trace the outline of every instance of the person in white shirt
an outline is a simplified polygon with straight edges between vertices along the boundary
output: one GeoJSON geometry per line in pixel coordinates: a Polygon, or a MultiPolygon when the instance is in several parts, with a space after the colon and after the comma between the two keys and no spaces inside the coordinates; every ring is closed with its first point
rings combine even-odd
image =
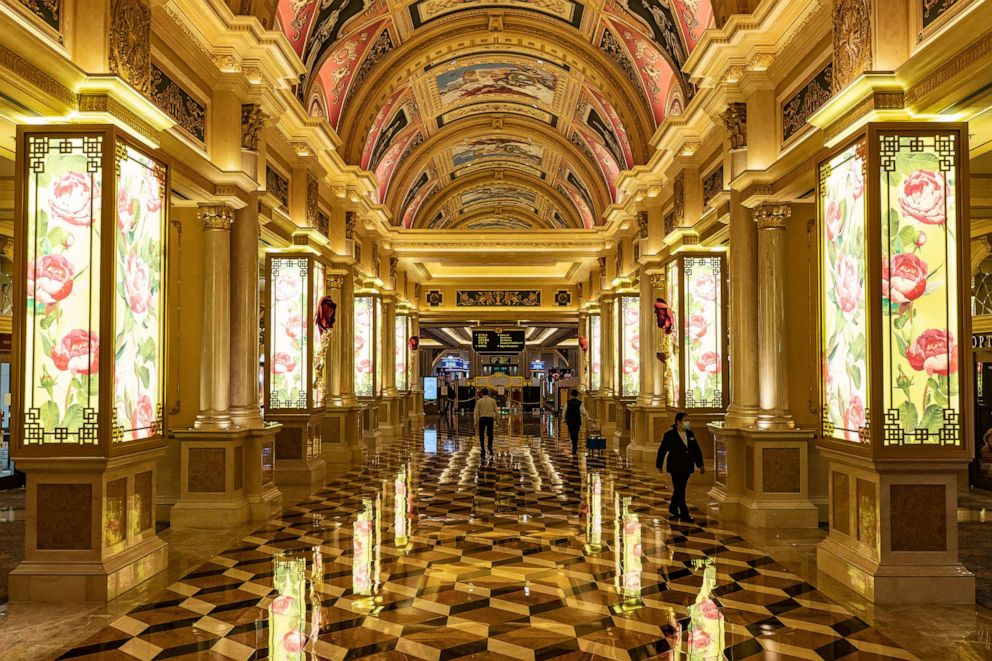
{"type": "Polygon", "coordinates": [[[476,402],[474,410],[474,418],[478,427],[481,452],[483,460],[486,455],[486,436],[488,436],[488,451],[491,457],[493,454],[493,443],[495,419],[498,409],[496,401],[490,396],[488,388],[483,387],[480,391],[480,395],[476,402]]]}

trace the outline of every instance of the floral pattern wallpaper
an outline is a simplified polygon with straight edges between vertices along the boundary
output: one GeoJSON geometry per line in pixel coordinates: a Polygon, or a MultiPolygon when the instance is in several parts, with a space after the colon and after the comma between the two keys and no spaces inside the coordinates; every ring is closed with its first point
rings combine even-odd
{"type": "Polygon", "coordinates": [[[374,397],[373,365],[375,340],[373,333],[373,325],[374,309],[373,298],[369,296],[357,296],[354,300],[355,311],[354,324],[355,359],[355,381],[354,386],[356,395],[360,397],[374,397]]]}
{"type": "Polygon", "coordinates": [[[601,350],[602,346],[601,327],[601,317],[598,314],[589,316],[589,331],[590,333],[588,354],[589,358],[590,380],[590,390],[597,391],[601,388],[602,372],[602,362],[601,350]]]}
{"type": "Polygon", "coordinates": [[[116,218],[114,380],[114,441],[141,440],[160,434],[164,396],[163,375],[164,316],[162,308],[164,261],[164,219],[163,200],[166,182],[163,168],[156,162],[129,146],[121,144],[118,150],[117,169],[116,218]]]}
{"type": "Polygon", "coordinates": [[[309,278],[308,257],[272,257],[270,263],[269,283],[270,293],[270,326],[269,387],[269,409],[306,409],[309,386],[307,355],[308,334],[311,325],[309,318],[309,278]]]}
{"type": "MultiPolygon", "coordinates": [[[[681,392],[681,337],[679,332],[673,332],[669,338],[669,356],[665,367],[667,378],[667,402],[670,407],[677,408],[681,406],[682,397],[681,392]]],[[[667,265],[666,282],[666,300],[675,317],[675,328],[680,328],[681,320],[680,295],[679,297],[680,288],[679,265],[678,260],[674,260],[667,265]]]]}
{"type": "Polygon", "coordinates": [[[29,135],[27,149],[29,156],[26,245],[27,255],[24,395],[25,399],[24,443],[96,444],[99,406],[100,312],[101,203],[103,138],[99,136],[56,138],[29,135]]]}
{"type": "Polygon", "coordinates": [[[885,412],[884,439],[886,445],[923,444],[957,445],[960,441],[958,416],[960,412],[957,333],[959,313],[956,295],[958,288],[956,177],[954,134],[911,136],[880,134],[879,138],[880,170],[880,201],[882,245],[882,354],[883,404],[885,412]]]}
{"type": "Polygon", "coordinates": [[[865,207],[864,160],[857,154],[862,145],[856,145],[842,152],[821,167],[820,200],[821,227],[820,234],[821,268],[822,364],[823,434],[839,440],[859,441],[861,431],[867,424],[868,397],[866,300],[865,207]]]}
{"type": "Polygon", "coordinates": [[[640,296],[621,296],[620,301],[620,391],[621,397],[636,397],[640,392],[640,296]]]}
{"type": "Polygon", "coordinates": [[[685,377],[684,396],[686,408],[722,408],[724,404],[723,380],[724,376],[722,310],[723,256],[686,256],[683,263],[683,289],[684,301],[681,328],[685,360],[685,377]]]}
{"type": "Polygon", "coordinates": [[[407,337],[408,317],[403,315],[397,315],[395,318],[395,386],[398,391],[406,391],[408,388],[408,380],[407,337]]]}

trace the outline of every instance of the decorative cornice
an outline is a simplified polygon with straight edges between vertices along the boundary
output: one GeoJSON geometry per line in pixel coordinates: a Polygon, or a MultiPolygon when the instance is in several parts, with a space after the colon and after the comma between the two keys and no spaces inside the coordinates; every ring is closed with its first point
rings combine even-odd
{"type": "Polygon", "coordinates": [[[202,222],[204,231],[215,230],[230,231],[234,218],[234,212],[233,208],[225,204],[216,204],[204,203],[197,206],[197,218],[202,222]]]}
{"type": "Polygon", "coordinates": [[[786,223],[791,217],[791,206],[787,204],[775,203],[765,203],[755,208],[753,212],[753,216],[759,230],[772,230],[785,229],[786,223]]]}
{"type": "Polygon", "coordinates": [[[37,88],[68,106],[75,107],[77,103],[77,97],[70,89],[51,76],[35,66],[19,55],[0,43],[0,67],[12,72],[37,88]]]}
{"type": "Polygon", "coordinates": [[[964,50],[960,52],[914,85],[906,92],[905,101],[907,105],[913,105],[925,96],[960,74],[966,69],[977,63],[992,52],[992,34],[988,34],[964,50]]]}
{"type": "Polygon", "coordinates": [[[112,96],[104,94],[79,94],[78,99],[78,109],[80,113],[93,112],[107,113],[119,119],[153,142],[157,144],[159,139],[159,132],[150,124],[125,105],[112,96]]]}
{"type": "Polygon", "coordinates": [[[905,93],[899,90],[874,91],[860,103],[850,109],[841,117],[824,129],[825,142],[829,142],[839,135],[843,133],[852,125],[873,111],[884,110],[898,110],[905,107],[905,93]]]}

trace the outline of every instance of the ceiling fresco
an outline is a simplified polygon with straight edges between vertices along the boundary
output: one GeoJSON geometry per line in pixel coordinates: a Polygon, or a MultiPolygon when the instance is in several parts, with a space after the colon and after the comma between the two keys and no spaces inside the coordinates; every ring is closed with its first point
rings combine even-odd
{"type": "Polygon", "coordinates": [[[650,155],[649,139],[664,117],[682,112],[695,91],[680,69],[713,17],[709,0],[613,0],[592,4],[563,0],[419,0],[406,4],[372,0],[278,0],[276,21],[307,68],[296,89],[312,115],[324,117],[342,138],[342,157],[376,174],[379,201],[391,209],[395,224],[410,228],[521,229],[525,227],[590,229],[617,198],[616,180],[620,172],[645,162],[650,155]],[[493,207],[495,201],[527,206],[532,217],[507,219],[493,216],[465,221],[463,200],[473,200],[484,179],[493,190],[517,186],[519,194],[475,201],[493,207]],[[514,175],[513,183],[499,182],[505,172],[514,175]],[[517,203],[534,196],[529,206],[517,203]]]}

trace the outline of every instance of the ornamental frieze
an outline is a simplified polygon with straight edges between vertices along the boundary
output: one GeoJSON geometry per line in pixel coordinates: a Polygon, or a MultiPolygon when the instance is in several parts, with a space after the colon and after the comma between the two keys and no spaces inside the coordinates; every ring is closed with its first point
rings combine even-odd
{"type": "Polygon", "coordinates": [[[43,23],[57,32],[62,33],[62,0],[19,0],[20,4],[37,17],[43,23]]]}
{"type": "Polygon", "coordinates": [[[456,307],[539,307],[541,303],[541,290],[457,290],[456,295],[456,307]]]}
{"type": "Polygon", "coordinates": [[[111,6],[111,28],[109,32],[109,67],[111,72],[118,75],[138,91],[147,96],[152,92],[152,66],[150,53],[151,9],[141,0],[114,0],[111,6]]]}
{"type": "Polygon", "coordinates": [[[153,62],[151,66],[151,87],[149,96],[157,106],[176,121],[184,130],[201,143],[205,143],[206,123],[206,106],[198,101],[153,62]]]}
{"type": "Polygon", "coordinates": [[[783,104],[782,111],[783,142],[787,141],[805,127],[808,119],[831,98],[833,90],[833,62],[828,62],[810,81],[783,104]]]}

